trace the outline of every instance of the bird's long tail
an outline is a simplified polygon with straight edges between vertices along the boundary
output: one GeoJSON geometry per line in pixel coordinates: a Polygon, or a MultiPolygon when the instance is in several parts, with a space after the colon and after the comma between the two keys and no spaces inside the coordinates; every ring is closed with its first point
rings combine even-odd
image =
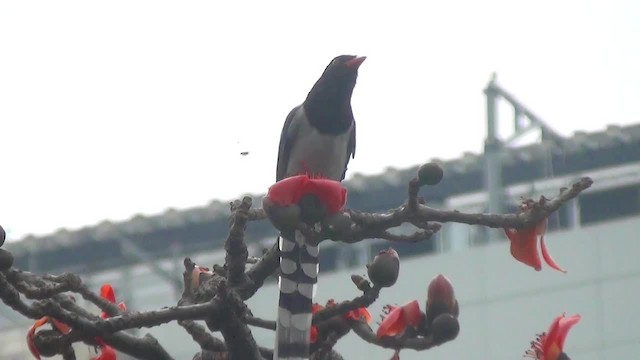
{"type": "Polygon", "coordinates": [[[298,231],[286,233],[282,233],[279,240],[279,247],[281,256],[280,263],[281,274],[279,280],[279,304],[276,327],[276,342],[274,348],[274,360],[290,359],[309,359],[310,336],[312,317],[312,307],[313,295],[317,281],[318,271],[318,258],[319,250],[318,246],[306,244],[304,236],[298,231]]]}

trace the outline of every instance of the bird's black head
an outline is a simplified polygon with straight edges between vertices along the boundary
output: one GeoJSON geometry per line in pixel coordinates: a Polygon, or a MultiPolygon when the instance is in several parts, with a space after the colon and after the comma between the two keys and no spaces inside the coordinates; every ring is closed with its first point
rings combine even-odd
{"type": "Polygon", "coordinates": [[[366,58],[352,55],[341,55],[334,58],[326,68],[309,93],[304,103],[305,109],[310,122],[321,131],[327,133],[340,133],[346,131],[350,126],[353,121],[353,116],[351,106],[351,98],[356,82],[359,68],[366,58]]]}
{"type": "Polygon", "coordinates": [[[334,58],[325,69],[320,80],[324,79],[327,81],[334,81],[335,83],[347,88],[353,89],[355,85],[359,68],[366,58],[365,56],[359,57],[352,55],[341,55],[334,58]]]}

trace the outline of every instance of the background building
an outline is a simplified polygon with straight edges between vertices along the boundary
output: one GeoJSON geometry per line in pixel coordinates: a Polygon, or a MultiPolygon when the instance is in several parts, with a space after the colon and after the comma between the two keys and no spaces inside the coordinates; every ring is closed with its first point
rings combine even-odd
{"type": "MultiPolygon", "coordinates": [[[[418,299],[424,305],[427,283],[434,276],[441,272],[453,281],[461,307],[461,333],[457,339],[425,354],[404,350],[402,360],[428,357],[432,359],[514,359],[520,356],[537,333],[546,330],[552,319],[563,311],[582,314],[583,319],[568,336],[567,349],[572,358],[583,360],[633,358],[640,352],[640,336],[636,330],[640,314],[632,303],[640,293],[640,265],[635,256],[640,250],[640,125],[624,127],[610,126],[601,132],[575,134],[567,139],[545,136],[545,124],[539,123],[543,133],[543,142],[516,148],[498,147],[498,179],[487,179],[486,172],[492,145],[490,141],[484,155],[466,154],[461,158],[442,163],[446,176],[441,184],[423,189],[421,193],[432,206],[469,212],[481,212],[497,207],[503,211],[514,211],[521,197],[555,196],[560,188],[583,176],[591,176],[595,182],[593,186],[550,218],[547,240],[551,253],[559,264],[570,271],[564,275],[549,268],[537,272],[511,259],[506,241],[499,231],[449,223],[431,240],[416,244],[391,244],[402,257],[399,283],[382,293],[379,301],[370,309],[376,319],[383,305],[418,299]],[[497,185],[500,193],[486,192],[497,185]]],[[[148,310],[175,304],[181,291],[182,258],[187,256],[204,265],[224,262],[223,244],[228,230],[228,203],[213,201],[208,206],[184,211],[169,210],[156,216],[138,216],[121,223],[105,222],[75,231],[61,230],[49,236],[28,238],[4,245],[16,255],[16,267],[38,273],[76,272],[97,291],[103,282],[113,283],[119,296],[133,310],[148,310]]],[[[351,246],[326,242],[322,245],[318,301],[349,299],[359,294],[348,278],[351,273],[365,274],[364,265],[381,249],[391,245],[374,239],[351,246]]],[[[350,208],[372,211],[386,210],[402,203],[406,197],[406,185],[418,169],[414,168],[399,170],[390,168],[378,176],[365,177],[356,175],[347,182],[350,208]]],[[[30,358],[24,339],[30,322],[0,303],[0,359],[12,360],[30,358]]],[[[177,324],[138,331],[151,332],[176,359],[190,359],[198,347],[177,324]]],[[[389,359],[391,351],[370,346],[351,334],[336,347],[347,358],[389,359]]],[[[249,224],[246,238],[253,256],[274,241],[276,233],[266,220],[249,224]]],[[[249,302],[255,315],[273,320],[277,301],[277,289],[273,280],[249,302]]],[[[260,344],[271,346],[273,333],[257,329],[253,332],[260,344]]],[[[260,204],[260,195],[254,197],[254,203],[260,204]]]]}

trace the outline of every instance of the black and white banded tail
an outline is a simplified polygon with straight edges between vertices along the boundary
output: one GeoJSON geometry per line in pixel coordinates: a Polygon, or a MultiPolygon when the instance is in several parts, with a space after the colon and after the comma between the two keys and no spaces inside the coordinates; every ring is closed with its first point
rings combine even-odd
{"type": "Polygon", "coordinates": [[[279,246],[281,256],[280,263],[281,274],[279,280],[279,303],[276,328],[276,341],[273,360],[309,359],[310,336],[312,317],[312,302],[318,274],[318,261],[319,249],[317,245],[310,245],[305,242],[305,237],[298,231],[284,233],[280,235],[279,246]]]}

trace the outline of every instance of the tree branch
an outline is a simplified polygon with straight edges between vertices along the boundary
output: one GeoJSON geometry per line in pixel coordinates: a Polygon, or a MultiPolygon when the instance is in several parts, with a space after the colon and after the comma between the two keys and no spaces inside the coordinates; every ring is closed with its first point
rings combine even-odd
{"type": "Polygon", "coordinates": [[[440,344],[436,344],[431,336],[415,338],[389,337],[378,338],[371,328],[365,323],[361,321],[353,321],[351,324],[351,328],[359,337],[367,342],[384,348],[395,349],[411,349],[419,351],[426,350],[440,344]]]}
{"type": "MultiPolygon", "coordinates": [[[[224,266],[213,265],[214,272],[199,268],[189,259],[185,259],[184,290],[178,305],[151,311],[122,313],[118,307],[89,289],[77,275],[69,273],[58,275],[38,275],[12,268],[0,270],[0,299],[14,310],[34,320],[49,315],[73,328],[67,335],[39,332],[38,341],[63,355],[63,359],[75,359],[72,344],[79,341],[95,345],[95,338],[99,337],[118,350],[141,359],[170,360],[170,356],[150,334],[140,339],[122,332],[127,329],[158,326],[176,320],[201,348],[200,358],[257,359],[272,357],[272,349],[258,347],[248,325],[274,330],[275,322],[254,317],[243,301],[253,296],[278,269],[279,251],[276,243],[258,259],[250,259],[244,238],[247,222],[267,218],[264,209],[251,209],[252,199],[247,197],[232,203],[229,233],[225,243],[226,256],[224,266]],[[103,319],[80,307],[67,292],[77,293],[109,315],[108,319],[103,319]],[[221,331],[223,342],[193,320],[205,320],[210,331],[221,331]],[[22,296],[35,301],[31,305],[23,301],[22,296]],[[247,271],[247,263],[253,264],[247,271]]],[[[454,210],[440,210],[429,207],[419,195],[420,186],[430,181],[418,180],[420,176],[409,181],[407,202],[384,213],[370,213],[348,210],[325,219],[319,227],[302,224],[300,229],[308,238],[318,242],[327,239],[352,243],[371,238],[380,238],[388,241],[410,243],[428,240],[441,228],[441,223],[454,222],[498,228],[522,228],[538,223],[593,184],[590,178],[583,178],[551,199],[541,197],[539,201],[531,201],[519,214],[496,214],[464,213],[454,210]],[[404,224],[412,224],[419,229],[408,235],[395,234],[391,229],[404,224]]],[[[428,333],[379,338],[365,322],[350,320],[342,315],[350,311],[369,306],[379,297],[381,289],[366,281],[354,281],[363,295],[326,308],[314,314],[313,323],[318,329],[318,338],[312,349],[314,359],[342,359],[332,348],[340,338],[352,330],[365,341],[385,348],[425,350],[455,338],[459,329],[457,319],[442,323],[442,330],[437,334],[428,333]]]]}
{"type": "Polygon", "coordinates": [[[362,307],[367,308],[376,301],[380,293],[381,288],[373,286],[368,289],[364,294],[351,300],[347,300],[332,306],[328,306],[314,314],[312,322],[315,324],[326,320],[332,317],[344,314],[348,312],[362,307]]]}
{"type": "Polygon", "coordinates": [[[519,214],[489,214],[475,213],[469,214],[460,212],[456,210],[451,211],[435,209],[422,204],[416,204],[414,211],[406,204],[385,213],[368,213],[350,210],[348,214],[353,223],[363,228],[387,229],[399,226],[407,222],[417,221],[424,222],[454,222],[472,225],[481,225],[494,228],[520,228],[533,225],[546,218],[561,207],[565,203],[579,195],[583,191],[589,188],[594,182],[588,177],[584,177],[570,187],[561,189],[558,196],[550,200],[541,200],[538,206],[519,214]]]}
{"type": "Polygon", "coordinates": [[[249,216],[249,211],[253,202],[250,197],[245,197],[240,201],[234,201],[231,205],[232,216],[231,214],[229,235],[225,243],[226,256],[225,261],[225,267],[228,271],[227,277],[230,286],[235,286],[244,282],[245,274],[245,267],[248,257],[248,251],[244,241],[244,235],[249,216]]]}

